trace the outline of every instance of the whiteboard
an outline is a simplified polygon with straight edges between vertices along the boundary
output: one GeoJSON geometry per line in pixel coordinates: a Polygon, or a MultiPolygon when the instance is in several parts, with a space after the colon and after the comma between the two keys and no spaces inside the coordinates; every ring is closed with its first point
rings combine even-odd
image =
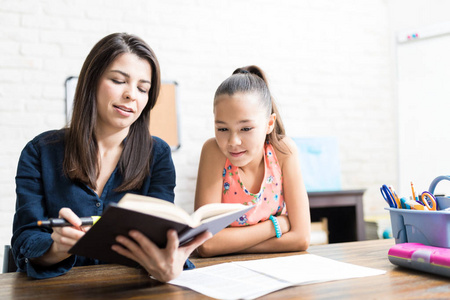
{"type": "MultiPolygon", "coordinates": [[[[425,39],[420,39],[404,43],[397,43],[398,99],[399,161],[399,189],[402,196],[411,196],[411,188],[410,181],[414,182],[416,192],[421,192],[427,189],[434,178],[440,175],[450,175],[450,34],[445,34],[425,39]]],[[[450,194],[448,186],[446,191],[439,191],[439,184],[436,192],[450,194]]]]}
{"type": "MultiPolygon", "coordinates": [[[[166,141],[174,152],[175,150],[180,149],[180,135],[177,94],[177,82],[173,81],[162,81],[161,86],[160,93],[155,106],[151,111],[149,128],[152,135],[159,137],[166,141]]],[[[69,125],[72,115],[73,103],[78,77],[72,76],[67,78],[65,83],[66,93],[66,116],[67,122],[69,125]]]]}

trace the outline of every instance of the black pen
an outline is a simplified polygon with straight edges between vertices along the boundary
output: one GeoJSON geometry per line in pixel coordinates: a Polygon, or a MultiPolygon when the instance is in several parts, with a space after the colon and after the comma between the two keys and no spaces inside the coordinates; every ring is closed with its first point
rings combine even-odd
{"type": "MultiPolygon", "coordinates": [[[[37,225],[40,226],[53,227],[57,227],[72,226],[74,225],[70,223],[66,220],[62,218],[51,218],[48,220],[43,220],[37,221],[37,225]]],[[[90,217],[81,217],[80,219],[82,223],[81,226],[90,225],[94,225],[100,218],[100,216],[92,216],[90,217]]]]}

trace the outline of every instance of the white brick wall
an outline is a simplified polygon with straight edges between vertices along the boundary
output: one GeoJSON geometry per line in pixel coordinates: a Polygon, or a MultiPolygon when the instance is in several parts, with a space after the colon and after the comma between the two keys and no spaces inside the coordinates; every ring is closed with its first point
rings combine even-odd
{"type": "Polygon", "coordinates": [[[343,188],[367,188],[364,201],[366,214],[380,213],[383,205],[377,188],[383,183],[390,182],[396,184],[397,174],[395,109],[391,47],[391,37],[386,0],[348,1],[323,0],[308,1],[298,0],[274,1],[248,0],[235,1],[211,0],[184,1],[180,0],[159,1],[139,0],[130,1],[102,0],[76,1],[0,0],[0,221],[0,244],[9,244],[15,201],[15,189],[14,178],[19,154],[25,143],[42,131],[63,127],[65,123],[64,82],[67,77],[77,75],[89,50],[100,38],[112,32],[123,31],[139,35],[151,45],[160,60],[163,78],[179,82],[182,148],[173,154],[177,172],[176,204],[192,212],[198,161],[202,143],[213,134],[212,98],[216,88],[237,67],[252,64],[260,65],[267,73],[273,93],[276,98],[289,136],[336,136],[339,140],[343,188]]]}

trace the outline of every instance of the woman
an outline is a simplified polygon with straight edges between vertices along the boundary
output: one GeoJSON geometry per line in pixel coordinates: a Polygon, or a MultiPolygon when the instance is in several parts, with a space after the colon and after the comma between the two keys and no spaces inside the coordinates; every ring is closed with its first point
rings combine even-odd
{"type": "MultiPolygon", "coordinates": [[[[88,228],[82,227],[79,217],[101,215],[105,207],[112,202],[117,202],[128,192],[151,196],[174,202],[175,172],[169,146],[159,138],[151,137],[148,127],[151,110],[154,106],[160,89],[160,69],[155,55],[149,46],[138,37],[122,33],[115,33],[105,37],[96,44],[87,57],[81,70],[75,94],[72,121],[68,128],[46,132],[39,135],[27,144],[20,157],[16,179],[17,200],[13,226],[12,249],[18,269],[35,278],[46,278],[65,274],[71,267],[100,263],[99,261],[68,254],[68,250],[82,237],[88,228]],[[54,217],[66,218],[73,227],[44,229],[37,226],[36,221],[54,217]]],[[[185,268],[194,267],[187,259],[192,251],[209,237],[209,233],[205,233],[183,247],[179,247],[176,232],[168,231],[168,243],[166,249],[160,249],[138,231],[130,231],[130,237],[119,236],[113,250],[139,263],[154,277],[161,281],[168,281],[174,278],[185,268]]]]}

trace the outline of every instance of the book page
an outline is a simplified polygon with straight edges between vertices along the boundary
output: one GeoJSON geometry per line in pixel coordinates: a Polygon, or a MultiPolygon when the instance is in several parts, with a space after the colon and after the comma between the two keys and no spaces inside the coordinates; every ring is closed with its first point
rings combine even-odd
{"type": "Polygon", "coordinates": [[[199,208],[191,215],[194,220],[198,223],[208,221],[214,217],[224,215],[228,213],[232,213],[250,207],[241,204],[225,203],[211,203],[203,206],[199,208]]]}
{"type": "Polygon", "coordinates": [[[196,223],[189,214],[182,209],[171,202],[147,196],[132,194],[128,193],[118,202],[117,206],[131,210],[163,218],[188,225],[194,227],[196,223]]]}

